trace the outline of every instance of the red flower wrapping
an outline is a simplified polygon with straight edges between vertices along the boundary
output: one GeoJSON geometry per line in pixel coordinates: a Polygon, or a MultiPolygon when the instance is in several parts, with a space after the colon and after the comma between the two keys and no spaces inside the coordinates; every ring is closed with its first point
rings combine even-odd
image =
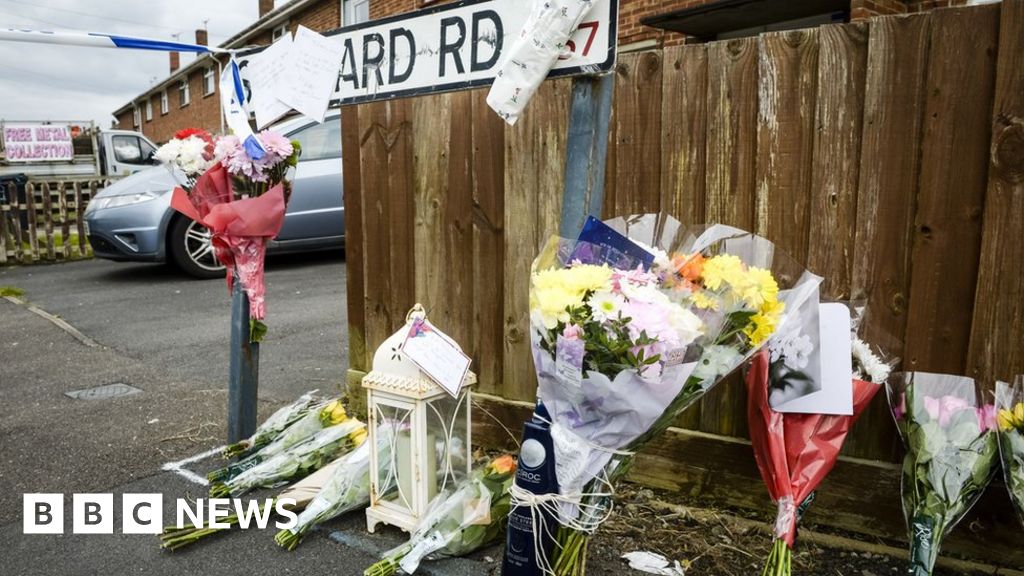
{"type": "Polygon", "coordinates": [[[782,413],[772,410],[769,404],[769,357],[766,348],[753,357],[746,379],[748,391],[748,413],[751,440],[758,467],[771,497],[779,506],[775,530],[777,538],[784,539],[791,549],[795,541],[797,526],[797,508],[813,492],[834,466],[849,430],[881,387],[875,384],[861,380],[853,379],[853,415],[782,413]]]}
{"type": "MultiPolygon", "coordinates": [[[[210,230],[216,255],[219,261],[236,273],[249,299],[251,319],[262,320],[265,316],[264,260],[267,241],[275,237],[283,224],[286,210],[283,185],[278,184],[259,197],[234,200],[231,176],[219,162],[198,179],[190,195],[180,188],[175,188],[171,201],[172,207],[210,230]]],[[[234,277],[230,272],[227,276],[228,289],[232,288],[234,277]]]]}

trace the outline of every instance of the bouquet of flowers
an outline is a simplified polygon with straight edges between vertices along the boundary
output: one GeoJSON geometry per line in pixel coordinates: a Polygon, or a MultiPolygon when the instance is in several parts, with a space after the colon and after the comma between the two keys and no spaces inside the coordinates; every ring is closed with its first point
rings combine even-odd
{"type": "Polygon", "coordinates": [[[993,477],[998,457],[995,407],[981,402],[982,394],[972,378],[919,372],[895,374],[886,387],[890,406],[907,451],[902,468],[902,494],[904,510],[911,539],[909,573],[915,576],[931,576],[943,539],[975,503],[993,477]]]}
{"type": "Polygon", "coordinates": [[[997,384],[996,400],[999,410],[997,415],[999,446],[1006,483],[1013,503],[1022,522],[1024,522],[1024,376],[1018,376],[1014,386],[1001,382],[997,384]]]}
{"type": "Polygon", "coordinates": [[[188,128],[176,132],[173,138],[158,148],[154,154],[154,158],[164,164],[181,183],[183,188],[190,192],[194,189],[197,178],[215,164],[214,139],[207,131],[197,128],[188,128]]]}
{"type": "Polygon", "coordinates": [[[500,535],[511,506],[509,494],[516,465],[512,456],[505,455],[492,460],[487,466],[475,470],[449,493],[443,492],[436,497],[417,529],[406,543],[384,554],[382,559],[365,570],[363,576],[391,576],[401,569],[404,573],[414,574],[423,558],[464,556],[496,540],[500,535]]]}
{"type": "MultiPolygon", "coordinates": [[[[267,502],[262,506],[256,505],[255,515],[262,516],[267,506],[274,510],[277,501],[287,499],[294,500],[295,504],[289,509],[296,511],[304,509],[314,497],[327,484],[342,458],[334,461],[285,489],[273,500],[267,502]]],[[[191,524],[180,527],[173,525],[166,526],[160,537],[162,549],[173,551],[195,543],[209,536],[228,531],[241,521],[237,514],[233,514],[218,520],[218,524],[227,524],[228,528],[212,527],[208,521],[198,526],[191,524]]]]}
{"type": "Polygon", "coordinates": [[[225,447],[223,454],[223,458],[247,457],[273,441],[280,436],[283,431],[314,409],[315,402],[313,394],[317,392],[313,391],[300,396],[298,400],[276,411],[259,426],[251,437],[225,447]]]}
{"type": "Polygon", "coordinates": [[[557,492],[532,496],[516,485],[505,564],[526,573],[553,572],[558,576],[583,573],[588,538],[610,512],[614,485],[627,471],[636,450],[667,427],[683,411],[758,349],[773,332],[790,301],[807,294],[821,280],[781,257],[767,240],[737,229],[719,226],[690,230],[664,215],[646,215],[608,221],[587,242],[553,238],[534,262],[531,284],[531,337],[539,384],[538,398],[549,418],[557,492]],[[548,540],[547,518],[558,519],[557,547],[548,540]],[[507,551],[523,547],[527,539],[535,555],[514,559],[507,551]],[[557,553],[553,563],[548,558],[549,550],[557,553]],[[778,278],[786,283],[781,291],[778,278]]]}
{"type": "Polygon", "coordinates": [[[212,150],[216,161],[186,189],[178,188],[172,193],[171,206],[211,231],[216,257],[232,272],[226,276],[230,290],[237,276],[249,299],[251,324],[249,337],[256,343],[265,335],[264,266],[266,243],[277,235],[284,221],[286,205],[291,189],[289,177],[298,160],[300,149],[298,141],[290,141],[273,131],[266,130],[255,135],[262,148],[257,158],[233,135],[219,137],[212,150]]]}
{"type": "Polygon", "coordinates": [[[773,500],[779,506],[775,524],[775,541],[761,576],[778,576],[791,574],[791,557],[798,525],[803,513],[813,500],[816,488],[834,467],[848,432],[889,376],[892,367],[874,353],[866,342],[854,337],[851,353],[854,367],[853,394],[853,415],[776,412],[770,405],[771,380],[775,377],[770,367],[773,358],[783,358],[792,350],[776,348],[774,338],[765,349],[755,355],[746,374],[748,393],[748,412],[751,440],[759,470],[773,500]]]}
{"type": "Polygon", "coordinates": [[[366,438],[365,425],[352,417],[341,423],[325,428],[308,439],[266,459],[254,466],[225,481],[218,481],[211,483],[210,498],[227,497],[237,497],[255,488],[262,487],[274,487],[306,476],[362,444],[366,438]]]}
{"type": "MultiPolygon", "coordinates": [[[[369,504],[370,486],[369,476],[370,456],[370,443],[363,442],[359,447],[335,461],[334,472],[298,517],[295,527],[281,530],[275,537],[277,544],[291,551],[295,549],[307,533],[318,524],[369,504]]],[[[377,442],[380,456],[385,459],[390,457],[392,432],[390,426],[382,426],[378,428],[377,442]]],[[[382,492],[388,492],[386,487],[382,492]]]]}
{"type": "Polygon", "coordinates": [[[300,417],[287,427],[272,441],[262,448],[227,466],[208,473],[206,478],[211,482],[227,480],[298,444],[307,440],[325,428],[341,424],[350,419],[340,399],[309,406],[300,417]]]}

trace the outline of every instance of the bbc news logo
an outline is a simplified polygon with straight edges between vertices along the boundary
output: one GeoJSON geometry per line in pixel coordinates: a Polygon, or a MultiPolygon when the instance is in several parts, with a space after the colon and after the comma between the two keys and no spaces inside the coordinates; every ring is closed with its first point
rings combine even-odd
{"type": "MultiPolygon", "coordinates": [[[[161,534],[165,528],[163,494],[122,494],[119,510],[115,510],[113,494],[90,494],[72,494],[71,518],[72,534],[114,534],[115,516],[120,512],[120,532],[124,534],[161,534]]],[[[179,530],[191,526],[205,525],[214,529],[226,529],[232,526],[223,520],[232,515],[236,515],[239,529],[247,529],[251,526],[266,530],[274,511],[281,519],[273,524],[279,530],[294,528],[297,523],[297,515],[290,510],[295,506],[295,500],[286,498],[244,502],[238,499],[217,498],[200,500],[177,499],[175,507],[175,525],[179,530]]],[[[65,495],[58,493],[23,494],[23,534],[63,534],[65,527],[65,495]]]]}

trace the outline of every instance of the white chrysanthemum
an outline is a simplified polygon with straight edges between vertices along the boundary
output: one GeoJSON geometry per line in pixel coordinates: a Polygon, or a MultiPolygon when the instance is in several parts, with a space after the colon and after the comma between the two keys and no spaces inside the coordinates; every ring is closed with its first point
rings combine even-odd
{"type": "Polygon", "coordinates": [[[619,317],[620,310],[625,303],[621,296],[616,295],[609,291],[603,290],[594,293],[588,301],[592,311],[592,317],[599,322],[605,322],[619,317]]]}
{"type": "Polygon", "coordinates": [[[189,175],[193,175],[204,172],[209,167],[209,163],[204,156],[206,151],[207,143],[203,140],[195,136],[191,136],[181,141],[178,156],[178,166],[189,175]]]}
{"type": "Polygon", "coordinates": [[[653,262],[654,268],[662,270],[669,270],[671,267],[671,261],[667,252],[657,247],[651,246],[642,241],[630,238],[632,242],[654,256],[654,260],[653,262]]]}
{"type": "Polygon", "coordinates": [[[705,348],[692,376],[699,379],[705,386],[712,383],[715,379],[726,374],[738,365],[742,357],[738,352],[731,347],[727,346],[712,345],[705,348]]]}
{"type": "Polygon", "coordinates": [[[682,346],[688,346],[702,335],[703,323],[700,318],[689,309],[676,305],[672,305],[668,307],[669,313],[669,322],[672,327],[678,334],[678,344],[682,346]]]}
{"type": "Polygon", "coordinates": [[[181,140],[173,139],[158,148],[154,154],[154,158],[163,163],[174,163],[178,157],[181,145],[181,140]]]}
{"type": "Polygon", "coordinates": [[[868,344],[860,339],[855,337],[852,342],[852,352],[854,364],[854,377],[861,380],[866,380],[873,383],[880,384],[886,381],[891,371],[891,366],[884,362],[873,352],[868,344]]]}

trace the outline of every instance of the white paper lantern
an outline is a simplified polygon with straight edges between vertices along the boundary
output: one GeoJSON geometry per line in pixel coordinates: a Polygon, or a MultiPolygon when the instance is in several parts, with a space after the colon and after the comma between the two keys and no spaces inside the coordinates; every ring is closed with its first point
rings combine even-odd
{"type": "Polygon", "coordinates": [[[371,452],[371,479],[370,506],[366,509],[368,531],[373,532],[377,524],[386,523],[410,532],[415,530],[433,498],[469,473],[471,464],[471,403],[469,389],[477,377],[468,371],[458,397],[453,397],[418,368],[401,349],[415,321],[425,319],[423,308],[418,304],[410,311],[405,325],[381,344],[375,353],[371,372],[363,378],[362,385],[366,390],[371,452]],[[381,446],[377,438],[391,437],[381,446]]]}

